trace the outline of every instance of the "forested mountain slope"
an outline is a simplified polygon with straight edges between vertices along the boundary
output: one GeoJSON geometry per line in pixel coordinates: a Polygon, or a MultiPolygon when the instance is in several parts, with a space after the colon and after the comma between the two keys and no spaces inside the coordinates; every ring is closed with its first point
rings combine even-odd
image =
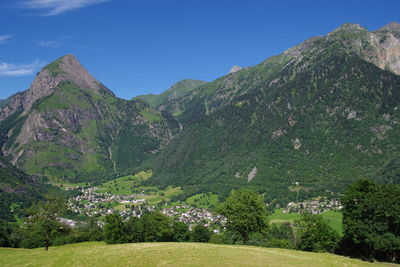
{"type": "Polygon", "coordinates": [[[243,69],[200,87],[170,104],[171,113],[177,107],[185,111],[177,118],[183,126],[183,132],[152,162],[155,174],[154,183],[183,185],[187,191],[209,191],[226,192],[233,186],[248,185],[268,194],[268,198],[293,198],[324,194],[328,191],[341,192],[349,182],[359,178],[374,176],[378,170],[399,157],[400,89],[399,65],[400,59],[399,24],[393,23],[372,33],[358,25],[346,24],[324,37],[313,38],[293,48],[254,67],[243,69]]]}

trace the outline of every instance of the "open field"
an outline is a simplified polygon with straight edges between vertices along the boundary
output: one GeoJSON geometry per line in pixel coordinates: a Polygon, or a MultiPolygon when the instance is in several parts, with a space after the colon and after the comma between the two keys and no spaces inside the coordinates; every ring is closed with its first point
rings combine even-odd
{"type": "Polygon", "coordinates": [[[130,175],[117,178],[104,183],[98,186],[98,190],[97,191],[101,193],[108,192],[115,195],[128,195],[139,192],[146,188],[142,188],[141,183],[146,180],[152,176],[152,171],[151,170],[147,171],[142,171],[134,175],[130,175]]]}
{"type": "Polygon", "coordinates": [[[115,266],[267,266],[271,267],[292,266],[302,266],[307,267],[316,266],[321,267],[350,266],[354,267],[363,266],[400,266],[386,263],[370,263],[326,253],[314,253],[280,249],[276,249],[246,246],[221,245],[197,243],[149,243],[106,245],[101,242],[89,242],[57,247],[50,247],[49,252],[42,249],[22,249],[0,248],[0,266],[115,266]]]}
{"type": "MultiPolygon", "coordinates": [[[[326,211],[326,212],[321,213],[322,217],[326,220],[328,221],[329,225],[339,233],[342,234],[342,218],[343,216],[341,212],[330,211],[326,211]]],[[[295,220],[300,218],[300,214],[296,213],[282,213],[283,209],[279,209],[269,216],[269,218],[270,222],[275,223],[292,222],[295,220]]]]}
{"type": "Polygon", "coordinates": [[[185,203],[192,206],[196,206],[199,208],[213,208],[217,207],[218,203],[219,203],[218,199],[218,195],[210,193],[200,193],[202,194],[197,194],[190,197],[186,199],[185,203]]]}

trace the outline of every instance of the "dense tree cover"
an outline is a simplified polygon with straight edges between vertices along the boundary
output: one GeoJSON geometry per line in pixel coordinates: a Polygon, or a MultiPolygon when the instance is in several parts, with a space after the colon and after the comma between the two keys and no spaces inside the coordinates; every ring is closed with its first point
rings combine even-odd
{"type": "Polygon", "coordinates": [[[242,189],[238,190],[233,190],[228,198],[221,205],[219,212],[227,218],[227,229],[238,234],[246,245],[250,237],[250,234],[265,231],[268,225],[267,222],[267,214],[264,202],[260,195],[258,195],[255,191],[247,189],[242,189]]]}
{"type": "Polygon", "coordinates": [[[31,206],[33,203],[44,199],[43,195],[48,192],[56,190],[56,189],[47,184],[37,177],[33,177],[26,174],[10,164],[0,152],[0,219],[11,221],[15,221],[15,218],[27,216],[25,209],[31,206]]]}
{"type": "Polygon", "coordinates": [[[323,220],[322,216],[305,213],[302,214],[300,219],[295,221],[296,233],[297,237],[296,244],[298,249],[306,251],[321,252],[328,252],[333,253],[337,249],[339,240],[340,238],[338,233],[323,220]]]}
{"type": "Polygon", "coordinates": [[[400,262],[400,187],[396,185],[387,185],[377,184],[370,180],[361,180],[352,184],[343,198],[342,201],[344,207],[343,212],[343,222],[344,236],[342,242],[342,249],[344,253],[368,259],[376,259],[396,262],[400,262]]]}
{"type": "Polygon", "coordinates": [[[270,247],[281,248],[292,249],[296,249],[296,242],[295,229],[294,229],[292,224],[287,222],[279,224],[275,223],[271,224],[266,241],[266,242],[263,243],[263,246],[270,247]]]}
{"type": "Polygon", "coordinates": [[[178,242],[188,241],[190,237],[189,227],[185,224],[180,222],[174,222],[168,217],[159,212],[155,212],[153,213],[148,213],[139,218],[133,217],[126,221],[123,221],[121,216],[114,214],[106,215],[106,223],[104,227],[104,236],[105,240],[108,244],[119,243],[142,242],[169,242],[173,241],[178,242]]]}

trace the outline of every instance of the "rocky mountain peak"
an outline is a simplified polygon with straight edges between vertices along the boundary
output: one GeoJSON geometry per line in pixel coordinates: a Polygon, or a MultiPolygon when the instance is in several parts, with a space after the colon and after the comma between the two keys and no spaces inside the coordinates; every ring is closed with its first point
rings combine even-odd
{"type": "Polygon", "coordinates": [[[113,95],[113,93],[93,77],[86,69],[78,60],[75,56],[71,54],[67,54],[50,64],[43,69],[50,72],[51,76],[56,80],[66,81],[70,81],[79,87],[83,89],[88,89],[98,93],[106,92],[113,95]]]}
{"type": "Polygon", "coordinates": [[[396,22],[392,22],[388,24],[379,29],[378,28],[378,32],[380,30],[391,31],[395,31],[400,32],[400,24],[396,22]]]}
{"type": "Polygon", "coordinates": [[[31,108],[34,102],[42,98],[51,94],[53,90],[57,90],[60,83],[66,81],[71,82],[80,88],[90,90],[100,94],[109,94],[115,96],[110,90],[94,78],[80,63],[75,56],[71,54],[67,54],[44,67],[36,76],[29,89],[21,93],[15,95],[6,106],[3,107],[0,113],[0,121],[15,113],[18,110],[23,109],[26,114],[31,108]]]}
{"type": "Polygon", "coordinates": [[[235,65],[230,69],[229,73],[233,73],[237,72],[243,68],[239,67],[241,66],[235,65]]]}
{"type": "Polygon", "coordinates": [[[359,24],[351,23],[345,23],[332,31],[329,35],[335,34],[341,32],[357,32],[368,31],[367,29],[363,27],[359,24]]]}

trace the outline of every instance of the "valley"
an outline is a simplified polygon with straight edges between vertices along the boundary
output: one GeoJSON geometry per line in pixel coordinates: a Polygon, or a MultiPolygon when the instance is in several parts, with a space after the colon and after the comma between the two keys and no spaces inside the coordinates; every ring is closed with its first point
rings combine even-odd
{"type": "MultiPolygon", "coordinates": [[[[83,219],[87,216],[95,218],[101,222],[103,222],[105,215],[117,213],[123,218],[127,220],[132,217],[140,217],[144,214],[158,210],[163,214],[175,220],[186,223],[192,228],[194,225],[201,224],[212,229],[217,233],[225,230],[226,218],[218,214],[218,208],[221,202],[216,194],[208,193],[202,193],[191,196],[185,199],[181,199],[182,192],[181,187],[160,189],[154,186],[147,186],[143,184],[153,175],[151,170],[140,172],[134,175],[130,175],[111,180],[94,187],[89,185],[79,184],[52,184],[72,193],[73,190],[75,196],[70,197],[67,201],[68,210],[73,213],[70,217],[69,226],[74,227],[83,219]]],[[[293,202],[288,203],[285,208],[279,209],[279,204],[271,208],[273,212],[267,219],[272,223],[292,223],[300,218],[301,213],[308,212],[315,214],[321,214],[323,218],[327,220],[328,224],[340,234],[342,234],[342,218],[340,201],[334,200],[329,200],[322,198],[317,198],[310,201],[306,201],[297,203],[293,202]]]]}
{"type": "Polygon", "coordinates": [[[400,232],[399,228],[400,196],[400,23],[393,22],[371,31],[358,24],[345,23],[325,35],[310,38],[278,54],[249,67],[233,67],[228,73],[208,82],[196,79],[183,79],[159,94],[146,94],[123,100],[91,74],[73,54],[67,54],[46,65],[38,72],[29,88],[0,101],[0,245],[19,248],[52,247],[47,255],[35,250],[0,248],[0,265],[10,266],[17,257],[17,265],[42,265],[44,261],[51,265],[88,265],[87,255],[91,255],[93,265],[137,264],[142,265],[202,265],[205,261],[215,265],[263,265],[267,262],[274,266],[291,265],[296,266],[386,266],[379,263],[368,263],[338,256],[333,253],[369,260],[382,260],[395,263],[400,262],[400,232]]]}

